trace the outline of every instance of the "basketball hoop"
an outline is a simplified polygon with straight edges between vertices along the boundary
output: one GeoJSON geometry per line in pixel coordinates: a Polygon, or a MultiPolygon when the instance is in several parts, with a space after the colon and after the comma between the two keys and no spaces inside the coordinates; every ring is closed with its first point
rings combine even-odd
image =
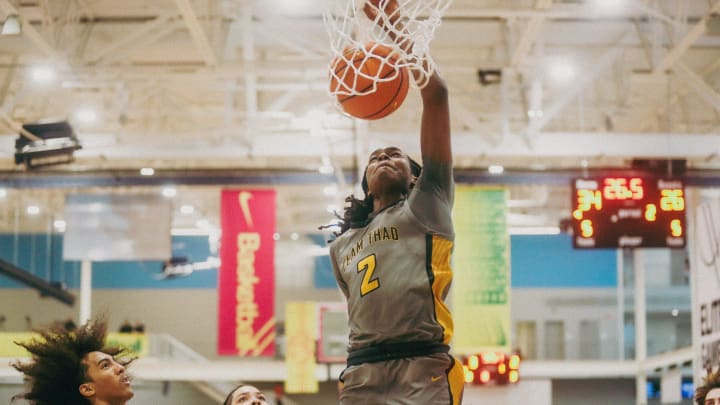
{"type": "MultiPolygon", "coordinates": [[[[369,19],[363,10],[366,0],[324,0],[326,4],[323,13],[323,17],[330,41],[333,63],[340,60],[356,71],[352,74],[366,78],[368,73],[358,70],[362,63],[351,63],[355,49],[364,49],[367,44],[372,42],[394,48],[395,52],[385,57],[384,63],[390,64],[398,71],[406,67],[416,73],[415,85],[420,88],[424,87],[436,67],[429,55],[429,45],[434,36],[435,29],[440,25],[442,16],[453,0],[398,0],[398,8],[389,16],[384,11],[387,0],[380,0],[378,6],[370,5],[377,15],[374,20],[369,19]],[[404,49],[396,44],[412,43],[412,47],[404,49]]],[[[372,77],[373,87],[360,89],[338,86],[329,90],[332,96],[344,95],[362,95],[376,90],[377,83],[395,79],[395,77],[381,77],[378,69],[378,74],[372,77]]],[[[343,78],[337,76],[335,66],[330,66],[330,78],[342,83],[343,78]]]]}

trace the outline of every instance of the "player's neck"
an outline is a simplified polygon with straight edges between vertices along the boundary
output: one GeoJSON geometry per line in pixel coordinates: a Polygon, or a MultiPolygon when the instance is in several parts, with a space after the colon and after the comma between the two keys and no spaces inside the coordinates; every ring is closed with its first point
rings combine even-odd
{"type": "Polygon", "coordinates": [[[373,212],[376,213],[392,205],[393,205],[407,196],[403,193],[389,193],[385,195],[378,195],[374,196],[373,201],[373,212]]]}

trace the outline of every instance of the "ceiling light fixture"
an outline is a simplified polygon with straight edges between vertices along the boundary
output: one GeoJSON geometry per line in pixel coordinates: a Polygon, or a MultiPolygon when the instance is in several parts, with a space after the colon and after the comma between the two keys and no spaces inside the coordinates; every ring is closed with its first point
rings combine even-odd
{"type": "Polygon", "coordinates": [[[502,174],[504,171],[504,167],[501,165],[492,165],[488,167],[488,172],[491,174],[502,174]]]}
{"type": "Polygon", "coordinates": [[[30,169],[36,167],[69,163],[74,160],[73,152],[82,147],[70,124],[66,121],[43,120],[36,122],[23,124],[18,138],[15,143],[15,164],[23,164],[30,169]]]}
{"type": "Polygon", "coordinates": [[[5,20],[0,31],[0,35],[20,35],[22,32],[22,26],[20,18],[17,14],[11,14],[5,20]]]}
{"type": "Polygon", "coordinates": [[[162,190],[162,195],[167,198],[171,198],[176,196],[177,194],[177,190],[173,187],[164,187],[162,190]]]}
{"type": "Polygon", "coordinates": [[[92,123],[96,121],[97,119],[97,114],[94,110],[90,109],[81,109],[76,112],[76,117],[79,122],[84,123],[92,123]]]}
{"type": "Polygon", "coordinates": [[[32,68],[30,73],[33,81],[37,83],[47,83],[52,81],[56,76],[54,68],[47,66],[37,66],[32,68]]]}
{"type": "Polygon", "coordinates": [[[537,109],[529,109],[527,113],[529,118],[534,119],[542,118],[544,114],[545,113],[541,110],[537,109]]]}
{"type": "Polygon", "coordinates": [[[571,81],[575,78],[576,74],[576,69],[575,64],[571,62],[566,60],[557,60],[552,63],[549,68],[549,74],[551,79],[556,82],[561,83],[567,83],[571,81]]]}

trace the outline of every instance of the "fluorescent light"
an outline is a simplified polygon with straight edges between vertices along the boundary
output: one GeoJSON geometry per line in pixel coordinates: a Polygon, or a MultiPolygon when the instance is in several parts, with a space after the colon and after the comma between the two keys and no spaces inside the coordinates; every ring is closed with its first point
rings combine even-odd
{"type": "Polygon", "coordinates": [[[527,113],[529,118],[535,119],[536,118],[542,118],[544,114],[545,113],[541,110],[537,109],[529,109],[527,113]]]}
{"type": "Polygon", "coordinates": [[[575,78],[576,74],[576,69],[575,64],[571,62],[566,60],[555,60],[550,66],[549,75],[550,73],[550,78],[557,82],[562,83],[566,83],[570,81],[575,78]]]}
{"type": "Polygon", "coordinates": [[[31,77],[35,82],[40,83],[46,83],[50,82],[54,79],[56,74],[54,68],[47,66],[37,66],[31,69],[31,77]]]}
{"type": "Polygon", "coordinates": [[[155,172],[153,168],[149,168],[148,167],[144,168],[141,168],[140,170],[140,174],[144,176],[150,176],[154,175],[155,172]]]}
{"type": "Polygon", "coordinates": [[[502,174],[504,171],[504,167],[501,165],[492,165],[488,167],[488,172],[491,174],[502,174]]]}
{"type": "Polygon", "coordinates": [[[97,119],[97,115],[95,111],[91,109],[81,109],[76,112],[76,117],[79,122],[86,123],[92,123],[96,121],[97,119]]]}
{"type": "Polygon", "coordinates": [[[173,187],[164,187],[162,190],[162,194],[164,197],[171,198],[176,196],[177,194],[177,190],[173,187]]]}
{"type": "Polygon", "coordinates": [[[192,214],[194,211],[194,206],[187,204],[180,206],[180,212],[183,214],[187,214],[185,215],[192,214]]]}
{"type": "Polygon", "coordinates": [[[59,219],[61,220],[55,220],[53,223],[54,228],[58,230],[60,232],[64,232],[66,229],[66,221],[59,219]]]}
{"type": "Polygon", "coordinates": [[[18,35],[22,33],[21,21],[17,14],[8,15],[5,21],[2,26],[0,33],[2,35],[18,35]]]}
{"type": "Polygon", "coordinates": [[[0,198],[5,198],[7,195],[7,190],[3,188],[0,188],[0,198]]]}
{"type": "Polygon", "coordinates": [[[27,208],[27,214],[32,215],[38,215],[40,211],[40,209],[38,206],[34,205],[29,205],[27,208]]]}

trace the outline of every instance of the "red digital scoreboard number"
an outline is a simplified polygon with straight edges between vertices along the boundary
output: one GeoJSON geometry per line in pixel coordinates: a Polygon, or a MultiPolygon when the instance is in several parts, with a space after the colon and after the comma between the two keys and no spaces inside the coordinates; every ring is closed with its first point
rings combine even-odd
{"type": "Polygon", "coordinates": [[[577,248],[621,248],[654,247],[681,248],[686,244],[685,197],[684,183],[678,179],[663,179],[639,176],[604,176],[606,177],[578,178],[572,180],[572,202],[573,246],[577,248]]]}

